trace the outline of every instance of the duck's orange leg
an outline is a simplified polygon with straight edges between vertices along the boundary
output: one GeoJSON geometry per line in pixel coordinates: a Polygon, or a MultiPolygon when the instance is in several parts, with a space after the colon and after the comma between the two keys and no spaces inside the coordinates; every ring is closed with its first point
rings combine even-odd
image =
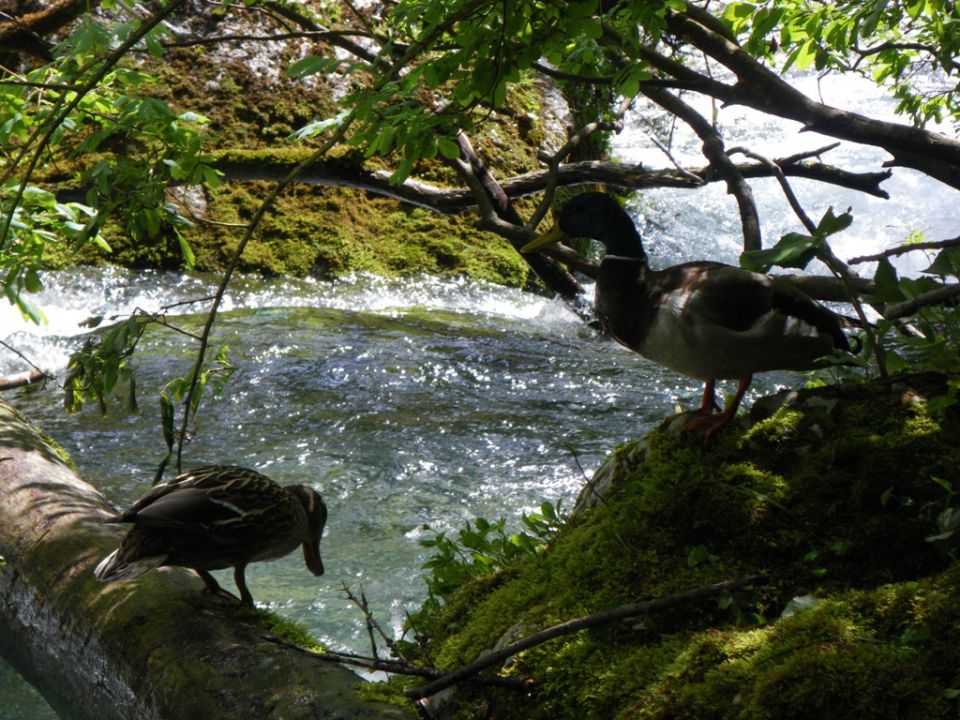
{"type": "MultiPolygon", "coordinates": [[[[707,402],[707,389],[713,395],[713,381],[708,381],[704,396],[703,404],[699,413],[684,427],[684,431],[688,431],[705,426],[704,436],[706,440],[722,428],[730,423],[735,415],[741,401],[752,380],[752,375],[746,375],[739,378],[738,387],[735,395],[723,411],[718,414],[702,414],[707,402]]],[[[716,405],[714,400],[712,405],[716,405]]]]}
{"type": "Polygon", "coordinates": [[[702,402],[699,412],[705,415],[712,415],[715,410],[719,412],[720,408],[716,400],[715,393],[715,379],[708,379],[705,383],[702,402]]]}

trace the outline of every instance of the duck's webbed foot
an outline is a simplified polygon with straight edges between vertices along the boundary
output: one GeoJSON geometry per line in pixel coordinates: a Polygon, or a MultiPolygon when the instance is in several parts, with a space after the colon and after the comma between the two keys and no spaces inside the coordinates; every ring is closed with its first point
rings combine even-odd
{"type": "Polygon", "coordinates": [[[243,600],[232,593],[222,588],[214,577],[207,571],[194,568],[194,570],[204,582],[204,591],[231,601],[242,604],[243,600]]]}
{"type": "Polygon", "coordinates": [[[714,413],[715,408],[720,409],[715,400],[714,389],[715,381],[711,380],[706,383],[703,400],[701,407],[693,413],[693,417],[683,426],[682,431],[687,432],[700,429],[705,439],[708,439],[722,428],[730,424],[733,419],[745,393],[752,380],[752,375],[747,375],[739,378],[738,387],[735,395],[722,412],[714,413]]]}

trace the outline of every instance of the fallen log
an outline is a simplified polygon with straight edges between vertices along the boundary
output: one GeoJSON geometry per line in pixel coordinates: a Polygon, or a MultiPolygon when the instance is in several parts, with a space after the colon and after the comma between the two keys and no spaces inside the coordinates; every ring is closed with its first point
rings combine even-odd
{"type": "Polygon", "coordinates": [[[252,615],[222,599],[201,592],[201,582],[188,570],[172,568],[154,571],[131,583],[101,584],[91,574],[98,560],[116,546],[121,528],[101,524],[111,510],[102,494],[79,478],[68,457],[9,405],[0,402],[0,556],[0,654],[39,690],[61,717],[73,720],[245,720],[333,718],[375,720],[407,717],[399,708],[362,699],[357,687],[362,681],[349,670],[336,664],[312,662],[290,647],[270,639],[252,615]]]}

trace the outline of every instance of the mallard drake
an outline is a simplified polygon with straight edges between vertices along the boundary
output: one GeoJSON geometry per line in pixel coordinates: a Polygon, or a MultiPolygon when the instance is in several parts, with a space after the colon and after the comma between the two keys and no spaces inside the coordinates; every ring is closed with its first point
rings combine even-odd
{"type": "Polygon", "coordinates": [[[159,566],[181,566],[196,570],[209,592],[236,600],[235,596],[221,588],[209,571],[232,567],[241,602],[253,608],[254,601],[245,581],[246,564],[285,556],[302,544],[306,566],[316,577],[324,573],[319,544],[327,516],[327,509],[319,493],[303,485],[282,486],[259,472],[236,466],[206,466],[185,472],[169,482],[156,486],[128,509],[104,522],[131,524],[118,548],[99,563],[94,572],[96,579],[105,582],[133,579],[159,566]]]}
{"type": "Polygon", "coordinates": [[[616,200],[605,193],[591,192],[576,196],[562,207],[554,228],[525,245],[521,252],[528,252],[573,236],[596,239],[605,246],[596,281],[596,309],[602,328],[625,347],[677,372],[705,381],[702,405],[684,429],[705,426],[708,437],[732,419],[755,373],[781,369],[812,370],[824,356],[850,349],[838,316],[780,278],[716,262],[693,261],[659,270],[650,270],[639,232],[616,200]],[[714,392],[716,379],[736,378],[740,382],[733,398],[719,414],[714,392]]]}

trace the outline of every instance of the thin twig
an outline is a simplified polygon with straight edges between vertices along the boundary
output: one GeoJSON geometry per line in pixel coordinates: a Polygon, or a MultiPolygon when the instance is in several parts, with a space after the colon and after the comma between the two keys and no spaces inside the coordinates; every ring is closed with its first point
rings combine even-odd
{"type": "MultiPolygon", "coordinates": [[[[227,266],[217,290],[201,335],[200,345],[191,375],[191,382],[183,404],[183,417],[177,441],[176,466],[178,472],[182,471],[182,454],[192,412],[193,399],[196,393],[212,330],[221,303],[227,287],[246,247],[267,211],[271,208],[280,194],[301,172],[324,156],[341,141],[356,118],[356,110],[352,110],[344,119],[325,142],[307,158],[296,165],[277,183],[254,213],[227,266]]],[[[394,61],[373,86],[372,90],[377,91],[396,78],[407,64],[451,25],[459,21],[463,13],[469,11],[474,3],[468,3],[466,7],[449,18],[448,22],[432,28],[418,42],[411,45],[403,56],[394,61]]]]}
{"type": "Polygon", "coordinates": [[[518,653],[558,637],[582,630],[694,601],[703,599],[741,588],[759,581],[761,576],[756,575],[738,579],[725,581],[670,596],[629,605],[581,617],[553,626],[485,655],[473,663],[451,672],[423,686],[406,691],[405,696],[416,699],[435,694],[474,675],[487,668],[498,664],[518,653]]]}
{"type": "Polygon", "coordinates": [[[36,88],[48,90],[60,90],[70,92],[78,92],[83,90],[82,86],[73,85],[67,84],[55,83],[35,82],[23,80],[17,80],[1,79],[0,86],[5,85],[36,88]]]}
{"type": "Polygon", "coordinates": [[[618,132],[623,129],[623,117],[632,102],[632,98],[624,98],[614,112],[614,122],[603,121],[590,123],[570,135],[566,143],[554,153],[550,155],[544,153],[540,155],[540,160],[547,165],[548,171],[544,192],[538,205],[525,227],[533,232],[542,221],[553,204],[553,198],[558,183],[559,169],[562,161],[568,157],[579,144],[592,134],[599,131],[618,132]]]}
{"type": "Polygon", "coordinates": [[[921,294],[911,299],[898,303],[889,305],[883,315],[885,319],[894,320],[914,313],[921,308],[936,305],[955,303],[960,295],[960,284],[951,284],[921,294]]]}
{"type": "Polygon", "coordinates": [[[176,307],[210,301],[214,299],[216,295],[211,295],[203,297],[178,301],[160,307],[162,313],[176,307]]]}
{"type": "Polygon", "coordinates": [[[955,238],[938,241],[922,242],[903,245],[888,249],[879,253],[872,255],[859,256],[849,260],[849,264],[858,264],[867,262],[878,261],[886,258],[893,257],[908,253],[913,251],[926,250],[938,250],[947,248],[960,246],[960,236],[955,238]]]}
{"type": "Polygon", "coordinates": [[[650,138],[655,145],[668,159],[682,175],[689,178],[699,185],[705,184],[705,180],[701,177],[683,167],[680,163],[674,156],[668,147],[658,139],[651,135],[650,138]]]}
{"type": "Polygon", "coordinates": [[[802,151],[793,155],[781,158],[776,161],[781,167],[786,165],[793,164],[812,157],[817,157],[839,147],[842,143],[838,141],[816,149],[808,151],[802,151]]]}
{"type": "Polygon", "coordinates": [[[743,147],[735,147],[728,150],[728,155],[742,154],[763,164],[777,179],[792,209],[806,229],[812,234],[816,232],[816,225],[806,213],[787,180],[779,164],[755,152],[743,147]]]}
{"type": "Polygon", "coordinates": [[[366,38],[371,37],[368,33],[360,31],[317,31],[305,30],[296,32],[280,33],[268,35],[254,35],[236,34],[216,36],[180,41],[164,42],[160,44],[166,48],[180,48],[231,42],[259,42],[282,41],[294,39],[328,39],[349,36],[356,36],[366,38]]]}
{"type": "Polygon", "coordinates": [[[33,362],[25,355],[20,351],[0,339],[0,346],[19,357],[19,358],[25,362],[35,371],[41,373],[44,377],[48,377],[52,378],[53,376],[48,373],[33,362]]]}
{"type": "Polygon", "coordinates": [[[361,597],[358,599],[344,582],[342,585],[342,589],[346,594],[349,600],[353,602],[363,613],[366,619],[368,631],[371,636],[371,643],[374,657],[378,657],[375,641],[372,634],[374,628],[387,645],[388,649],[403,662],[410,664],[391,637],[374,617],[369,607],[362,584],[360,588],[361,597]]]}
{"type": "MultiPolygon", "coordinates": [[[[371,658],[350,653],[311,650],[270,635],[263,635],[262,638],[266,641],[292,649],[317,660],[340,663],[373,671],[386,672],[392,674],[436,679],[445,676],[444,672],[433,668],[418,666],[393,660],[378,658],[371,658]]],[[[528,689],[532,682],[530,678],[508,677],[477,677],[466,679],[474,684],[495,686],[518,690],[528,689]]]]}

